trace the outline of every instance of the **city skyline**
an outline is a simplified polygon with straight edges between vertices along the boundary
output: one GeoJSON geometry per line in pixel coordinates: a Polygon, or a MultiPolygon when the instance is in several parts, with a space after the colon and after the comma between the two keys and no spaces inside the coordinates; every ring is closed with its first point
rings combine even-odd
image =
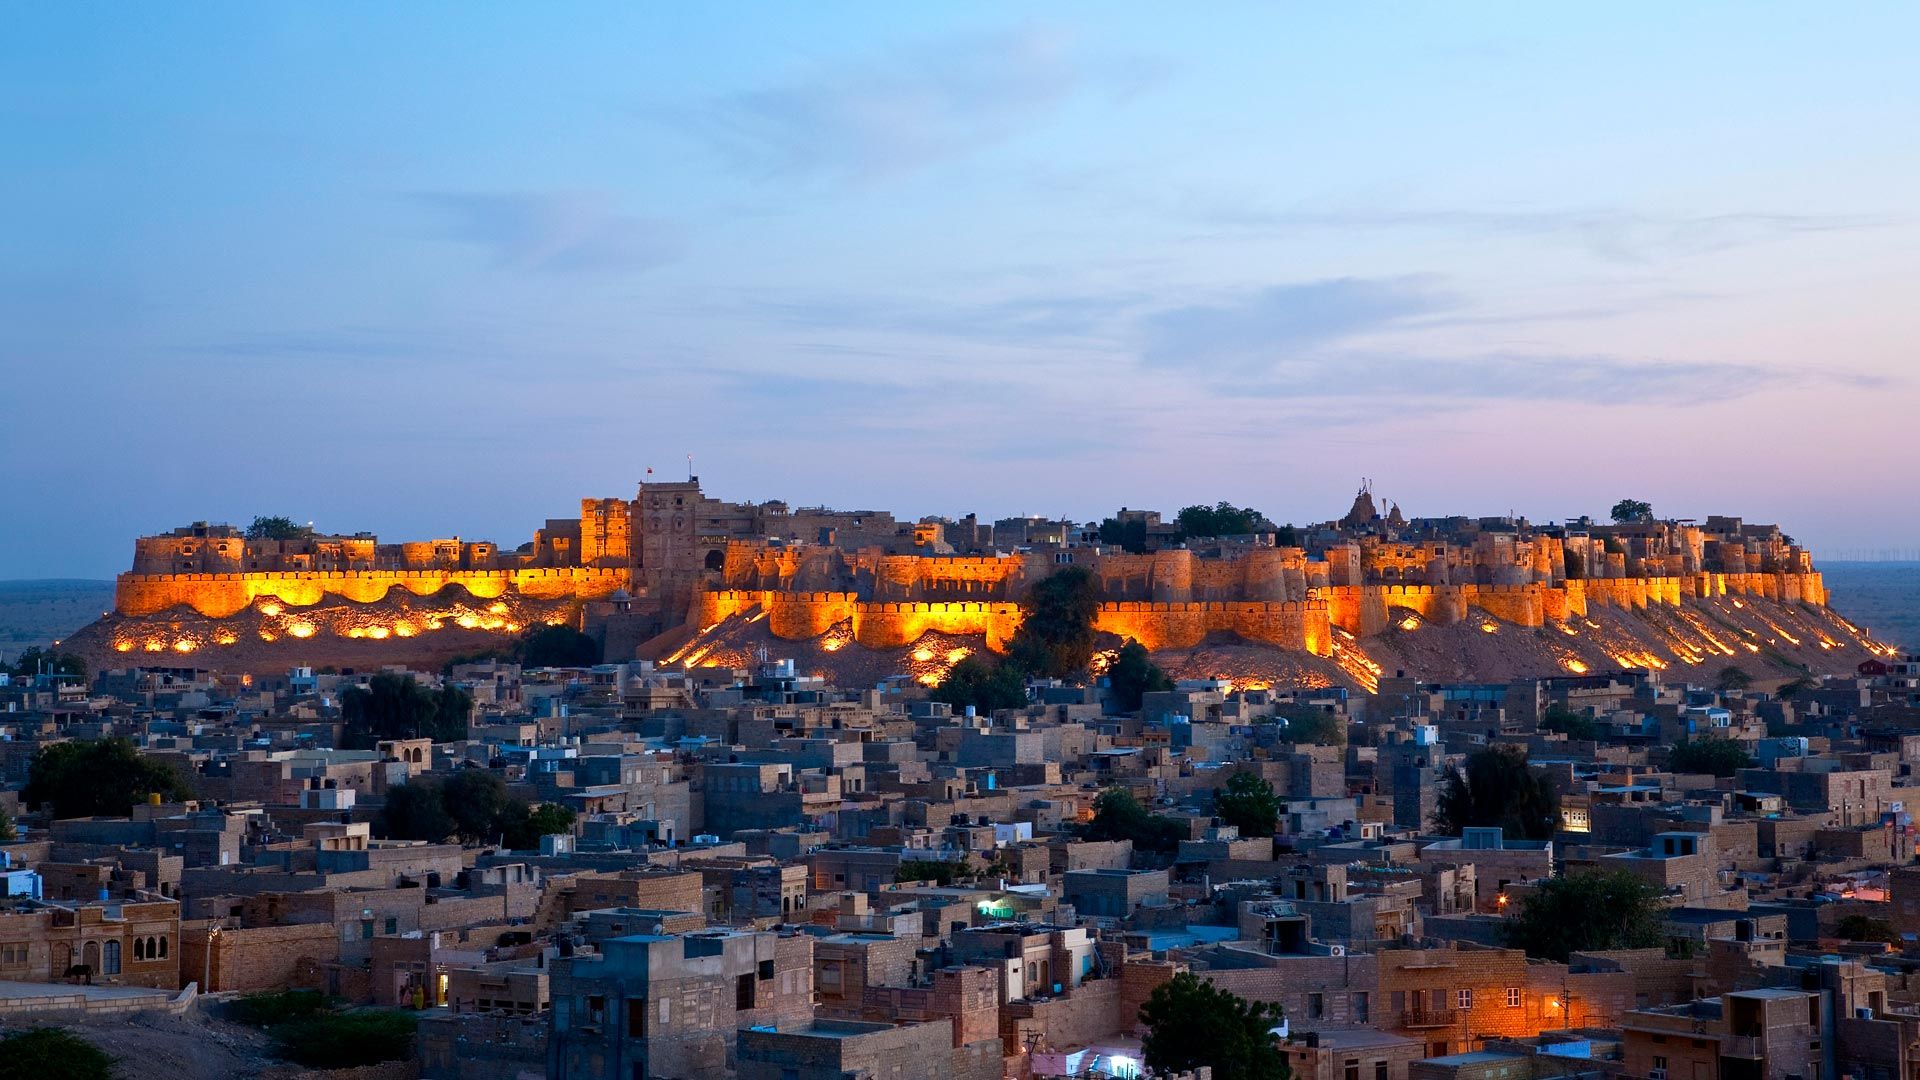
{"type": "Polygon", "coordinates": [[[104,577],[124,568],[133,537],[187,523],[275,514],[399,538],[453,534],[516,542],[583,493],[625,497],[649,465],[673,477],[687,452],[714,493],[899,512],[1103,516],[1118,508],[1229,500],[1299,521],[1338,516],[1363,474],[1410,515],[1598,516],[1624,496],[1682,518],[1729,512],[1778,523],[1816,551],[1913,547],[1920,516],[1889,480],[1916,397],[1904,348],[1920,320],[1900,299],[1920,277],[1906,204],[1919,161],[1904,142],[1918,87],[1899,50],[1920,14],[1894,6],[1822,14],[1740,7],[1348,12],[1229,7],[1208,23],[1163,21],[1149,8],[895,9],[846,5],[810,11],[583,8],[569,21],[482,7],[455,21],[421,10],[353,17],[315,10],[148,11],[108,20],[52,9],[20,13],[0,55],[1,350],[11,377],[0,432],[21,509],[0,525],[0,577],[104,577]]]}

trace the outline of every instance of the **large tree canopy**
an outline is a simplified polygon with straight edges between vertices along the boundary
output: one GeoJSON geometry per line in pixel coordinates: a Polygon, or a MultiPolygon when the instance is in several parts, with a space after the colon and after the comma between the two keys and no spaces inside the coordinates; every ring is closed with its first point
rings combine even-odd
{"type": "Polygon", "coordinates": [[[1530,769],[1525,753],[1511,746],[1493,746],[1475,752],[1468,757],[1464,769],[1451,768],[1441,790],[1435,824],[1444,832],[1457,835],[1466,827],[1500,827],[1507,836],[1537,840],[1550,838],[1559,825],[1559,794],[1549,778],[1530,769]]]}
{"type": "Polygon", "coordinates": [[[1136,850],[1169,853],[1175,851],[1186,834],[1184,827],[1176,820],[1151,813],[1131,794],[1119,788],[1110,788],[1095,798],[1094,816],[1083,832],[1086,839],[1100,841],[1129,840],[1136,850]]]}
{"type": "Polygon", "coordinates": [[[10,668],[4,664],[0,664],[0,673],[10,672],[14,676],[26,679],[42,674],[64,676],[83,681],[87,675],[87,668],[84,659],[74,654],[61,653],[35,645],[22,651],[10,668]]]}
{"type": "Polygon", "coordinates": [[[1508,945],[1523,949],[1529,956],[1565,963],[1572,952],[1659,947],[1665,940],[1664,917],[1665,903],[1661,891],[1627,870],[1607,868],[1542,881],[1503,928],[1508,945]]]}
{"type": "Polygon", "coordinates": [[[291,540],[305,535],[310,531],[286,516],[256,516],[246,529],[244,534],[247,539],[280,541],[291,540]]]}
{"type": "Polygon", "coordinates": [[[130,808],[156,792],[169,802],[192,798],[191,788],[177,770],[168,763],[141,756],[132,741],[117,737],[94,740],[79,740],[45,745],[35,752],[23,798],[29,806],[51,805],[56,818],[128,815],[130,808]]]}
{"type": "Polygon", "coordinates": [[[969,655],[953,665],[929,695],[932,700],[944,702],[958,710],[971,706],[984,715],[998,709],[1015,709],[1027,705],[1026,675],[1011,661],[993,661],[977,655],[969,655]]]}
{"type": "Polygon", "coordinates": [[[1713,736],[1706,736],[1695,739],[1682,739],[1672,747],[1669,757],[1669,769],[1675,773],[1708,774],[1718,777],[1733,777],[1739,769],[1752,765],[1752,759],[1744,745],[1734,740],[1713,736]]]}
{"type": "Polygon", "coordinates": [[[1145,693],[1171,690],[1174,686],[1173,680],[1149,658],[1149,652],[1136,641],[1128,639],[1106,671],[1114,705],[1121,712],[1132,712],[1140,710],[1145,693]]]}
{"type": "Polygon", "coordinates": [[[1644,523],[1653,521],[1653,513],[1651,505],[1645,501],[1633,499],[1621,499],[1611,508],[1610,517],[1614,522],[1623,524],[1632,523],[1644,523]]]}
{"type": "Polygon", "coordinates": [[[1148,1031],[1141,1044],[1146,1064],[1157,1073],[1184,1073],[1209,1065],[1213,1076],[1222,1080],[1286,1080],[1291,1073],[1273,1031],[1285,1015],[1278,1003],[1248,1001],[1186,971],[1155,988],[1139,1014],[1148,1031]]]}
{"type": "Polygon", "coordinates": [[[601,662],[601,646],[595,639],[571,626],[541,624],[529,628],[516,643],[513,654],[517,662],[527,667],[588,667],[601,662]]]}
{"type": "Polygon", "coordinates": [[[345,727],[343,749],[369,749],[382,740],[428,738],[436,742],[464,740],[472,703],[470,694],[449,682],[436,691],[420,685],[411,674],[384,672],[374,675],[366,688],[348,687],[342,695],[341,705],[345,727]]]}
{"type": "Polygon", "coordinates": [[[1090,663],[1096,638],[1093,626],[1100,602],[1099,583],[1087,569],[1073,565],[1055,572],[1032,587],[1024,607],[1023,621],[1008,645],[1008,661],[1036,677],[1074,679],[1084,675],[1090,663]]]}
{"type": "Polygon", "coordinates": [[[1269,782],[1253,773],[1241,772],[1232,776],[1223,790],[1215,795],[1215,812],[1223,821],[1236,827],[1243,837],[1270,837],[1274,835],[1278,816],[1285,806],[1269,782]]]}
{"type": "Polygon", "coordinates": [[[1264,515],[1249,507],[1236,507],[1224,500],[1211,507],[1201,504],[1186,507],[1179,511],[1177,520],[1184,538],[1217,537],[1247,535],[1257,532],[1265,520],[1264,515]]]}

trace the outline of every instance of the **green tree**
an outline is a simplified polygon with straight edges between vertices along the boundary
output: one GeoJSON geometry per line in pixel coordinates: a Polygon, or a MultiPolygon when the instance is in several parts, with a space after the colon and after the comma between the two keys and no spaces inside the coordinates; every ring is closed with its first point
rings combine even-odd
{"type": "Polygon", "coordinates": [[[296,539],[308,534],[310,530],[297,524],[290,518],[283,516],[256,516],[245,531],[245,538],[251,540],[261,540],[284,541],[296,539]]]}
{"type": "Polygon", "coordinates": [[[1750,686],[1753,680],[1751,675],[1742,668],[1736,665],[1728,665],[1719,672],[1716,682],[1717,688],[1722,691],[1745,690],[1750,686]]]}
{"type": "Polygon", "coordinates": [[[1236,507],[1224,500],[1211,507],[1201,504],[1184,507],[1176,517],[1183,538],[1218,537],[1245,535],[1257,532],[1265,516],[1251,508],[1236,507]]]}
{"type": "Polygon", "coordinates": [[[1457,835],[1466,827],[1500,827],[1505,835],[1534,840],[1549,839],[1559,824],[1559,794],[1549,778],[1531,769],[1524,751],[1503,744],[1476,751],[1467,758],[1464,769],[1450,768],[1440,792],[1435,824],[1442,832],[1457,835]]]}
{"type": "Polygon", "coordinates": [[[1298,531],[1291,523],[1280,527],[1275,533],[1275,545],[1281,547],[1296,547],[1301,545],[1298,531]]]}
{"type": "Polygon", "coordinates": [[[1145,693],[1171,690],[1174,686],[1173,680],[1150,659],[1148,651],[1136,641],[1129,639],[1123,646],[1107,670],[1114,705],[1122,712],[1134,712],[1140,710],[1145,693]]]}
{"type": "Polygon", "coordinates": [[[0,843],[11,843],[16,842],[18,835],[16,826],[12,816],[0,809],[0,843]]]}
{"type": "Polygon", "coordinates": [[[525,803],[515,802],[502,812],[501,829],[506,847],[513,850],[532,850],[539,846],[540,838],[546,835],[571,832],[576,816],[571,809],[555,804],[543,804],[529,808],[525,803]]]}
{"type": "Polygon", "coordinates": [[[949,886],[956,880],[970,876],[972,872],[962,863],[940,860],[910,859],[901,861],[896,871],[895,878],[896,883],[930,881],[941,887],[949,886]]]}
{"type": "Polygon", "coordinates": [[[134,804],[145,802],[150,794],[157,793],[170,802],[193,797],[188,783],[171,764],[142,756],[133,743],[123,737],[50,743],[35,751],[22,800],[29,806],[51,805],[55,818],[127,815],[134,804]]]}
{"type": "MultiPolygon", "coordinates": [[[[458,836],[467,842],[484,842],[502,833],[516,804],[501,777],[487,770],[478,768],[462,768],[456,770],[439,785],[439,795],[443,806],[453,822],[458,836]]],[[[520,812],[526,812],[525,803],[519,803],[520,812]]]]}
{"type": "Polygon", "coordinates": [[[1073,679],[1083,677],[1090,663],[1096,639],[1093,625],[1100,602],[1099,582],[1086,568],[1071,566],[1055,572],[1031,587],[1022,622],[1008,646],[1008,661],[1035,677],[1073,679]]]}
{"type": "Polygon", "coordinates": [[[1542,729],[1566,735],[1569,739],[1579,741],[1590,741],[1598,738],[1598,729],[1591,716],[1559,703],[1549,704],[1541,717],[1540,725],[1542,729]]]}
{"type": "Polygon", "coordinates": [[[1691,774],[1710,774],[1717,777],[1732,777],[1741,769],[1752,765],[1752,758],[1743,744],[1731,739],[1714,736],[1706,736],[1696,739],[1683,739],[1674,744],[1670,752],[1668,765],[1671,772],[1691,774]]]}
{"type": "Polygon", "coordinates": [[[0,1080],[112,1080],[117,1074],[114,1058],[77,1034],[61,1028],[41,1027],[10,1033],[0,1039],[0,1080]]]}
{"type": "Polygon", "coordinates": [[[1023,707],[1028,703],[1025,674],[1014,664],[1006,661],[995,662],[978,655],[971,655],[954,664],[929,695],[932,700],[945,702],[957,710],[971,705],[982,714],[1001,709],[1015,709],[1023,707]]]}
{"type": "Polygon", "coordinates": [[[1653,520],[1652,506],[1648,502],[1632,499],[1622,499],[1612,506],[1610,517],[1614,522],[1623,524],[1632,523],[1647,523],[1653,520]]]}
{"type": "Polygon", "coordinates": [[[1157,1073],[1189,1072],[1209,1065],[1216,1080],[1289,1080],[1290,1071],[1273,1031],[1285,1017],[1278,1003],[1248,1001],[1186,971],[1155,988],[1139,1014],[1148,1031],[1141,1044],[1146,1064],[1157,1073]]]}
{"type": "Polygon", "coordinates": [[[1223,790],[1215,795],[1215,812],[1223,821],[1236,827],[1243,837],[1271,837],[1275,834],[1277,819],[1284,806],[1269,782],[1253,773],[1240,772],[1231,777],[1223,790]]]}
{"type": "Polygon", "coordinates": [[[464,740],[472,702],[469,693],[457,686],[446,682],[436,691],[419,684],[411,674],[384,672],[374,675],[366,688],[349,687],[342,693],[341,706],[344,723],[343,749],[369,749],[382,740],[428,738],[436,742],[464,740]]]}
{"type": "Polygon", "coordinates": [[[1124,521],[1109,516],[1100,523],[1098,534],[1102,544],[1117,546],[1128,552],[1139,554],[1146,552],[1148,529],[1145,521],[1140,519],[1124,521]]]}
{"type": "Polygon", "coordinates": [[[1891,922],[1861,913],[1855,913],[1842,917],[1834,927],[1834,936],[1856,942],[1878,942],[1899,944],[1901,940],[1900,932],[1891,922]]]}
{"type": "Polygon", "coordinates": [[[601,647],[595,639],[571,626],[541,624],[530,628],[521,636],[514,650],[515,659],[525,667],[589,667],[601,662],[601,647]]]}
{"type": "Polygon", "coordinates": [[[1812,676],[1801,676],[1782,684],[1775,693],[1782,700],[1792,700],[1821,688],[1821,680],[1812,676]]]}
{"type": "Polygon", "coordinates": [[[340,1013],[325,1013],[282,1023],[271,1028],[275,1055],[310,1069],[345,1069],[411,1059],[414,1053],[414,1040],[417,1022],[412,1014],[392,1009],[369,1009],[340,1013]]]}
{"type": "Polygon", "coordinates": [[[1531,957],[1565,963],[1573,952],[1660,947],[1665,940],[1663,892],[1626,869],[1594,869],[1540,882],[1521,904],[1518,912],[1504,925],[1506,944],[1523,950],[1531,957]]]}
{"type": "Polygon", "coordinates": [[[1111,788],[1102,792],[1094,801],[1094,817],[1083,832],[1087,839],[1100,841],[1129,840],[1137,850],[1166,853],[1175,851],[1186,832],[1180,822],[1150,812],[1128,792],[1118,788],[1111,788]]]}
{"type": "Polygon", "coordinates": [[[382,836],[389,839],[443,842],[456,831],[456,823],[447,810],[438,783],[426,778],[417,778],[388,789],[384,805],[375,822],[375,829],[382,836]]]}
{"type": "Polygon", "coordinates": [[[0,663],[0,672],[8,672],[19,678],[28,679],[40,674],[64,676],[83,681],[87,678],[87,667],[83,658],[73,654],[61,653],[35,645],[24,650],[10,668],[0,663]]]}
{"type": "Polygon", "coordinates": [[[1311,705],[1288,705],[1277,708],[1275,716],[1284,726],[1289,740],[1295,743],[1328,746],[1345,746],[1348,741],[1348,724],[1345,717],[1330,709],[1311,705]]]}

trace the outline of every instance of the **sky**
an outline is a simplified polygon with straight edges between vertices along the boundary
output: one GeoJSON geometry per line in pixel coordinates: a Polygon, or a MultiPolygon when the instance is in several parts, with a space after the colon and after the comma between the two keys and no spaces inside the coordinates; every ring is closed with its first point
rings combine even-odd
{"type": "Polygon", "coordinates": [[[515,545],[586,497],[630,496],[648,468],[669,479],[693,467],[713,496],[925,514],[1100,516],[1225,499],[1297,523],[1343,514],[1362,476],[1409,515],[1601,516],[1620,497],[1646,498],[1661,515],[1777,521],[1818,553],[1920,547],[1912,430],[1920,420],[1920,245],[1912,194],[1920,188],[1920,5],[1692,5],[1086,4],[13,5],[0,45],[0,578],[106,577],[127,567],[135,535],[274,514],[396,541],[457,535],[515,545]]]}

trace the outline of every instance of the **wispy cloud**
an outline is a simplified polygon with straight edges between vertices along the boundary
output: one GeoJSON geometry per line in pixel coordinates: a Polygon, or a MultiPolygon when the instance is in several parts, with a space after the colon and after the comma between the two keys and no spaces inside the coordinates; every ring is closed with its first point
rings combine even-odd
{"type": "Polygon", "coordinates": [[[676,223],[620,213],[604,196],[581,193],[509,193],[417,192],[411,198],[439,215],[450,238],[485,249],[501,267],[545,272],[640,271],[678,260],[686,249],[684,232],[676,223]]]}
{"type": "Polygon", "coordinates": [[[1393,398],[1457,401],[1558,401],[1603,404],[1683,403],[1705,394],[1724,400],[1760,391],[1787,379],[1784,373],[1754,365],[1644,360],[1600,355],[1530,355],[1498,353],[1455,356],[1396,355],[1342,350],[1329,355],[1280,361],[1271,378],[1244,385],[1246,394],[1288,398],[1377,396],[1393,398]]]}
{"type": "Polygon", "coordinates": [[[1429,230],[1504,237],[1563,237],[1610,261],[1641,263],[1661,258],[1704,255],[1790,237],[1881,228],[1897,223],[1887,216],[1764,212],[1672,213],[1619,209],[1546,208],[1542,209],[1351,209],[1300,207],[1277,210],[1244,200],[1207,198],[1189,205],[1187,212],[1205,225],[1260,233],[1301,229],[1372,230],[1429,230]]]}
{"type": "Polygon", "coordinates": [[[842,329],[945,337],[955,339],[1022,343],[1099,335],[1111,329],[1119,318],[1144,306],[1149,296],[1138,292],[1088,292],[1006,297],[982,301],[941,303],[907,298],[841,295],[790,295],[748,298],[748,310],[773,322],[792,327],[842,329]]]}
{"type": "Polygon", "coordinates": [[[1062,35],[1033,29],[1015,31],[967,35],[922,44],[894,55],[816,69],[773,84],[720,97],[696,109],[671,116],[678,125],[713,144],[733,166],[760,179],[827,178],[865,180],[915,169],[1004,140],[1085,89],[1100,88],[1119,99],[1155,83],[1159,68],[1148,60],[1091,60],[1076,54],[1062,35]]]}
{"type": "Polygon", "coordinates": [[[1285,358],[1335,342],[1393,328],[1417,317],[1460,307],[1460,301],[1425,276],[1384,279],[1342,278],[1270,287],[1212,304],[1174,308],[1148,316],[1143,323],[1142,359],[1150,365],[1216,373],[1257,371],[1285,358]]]}

